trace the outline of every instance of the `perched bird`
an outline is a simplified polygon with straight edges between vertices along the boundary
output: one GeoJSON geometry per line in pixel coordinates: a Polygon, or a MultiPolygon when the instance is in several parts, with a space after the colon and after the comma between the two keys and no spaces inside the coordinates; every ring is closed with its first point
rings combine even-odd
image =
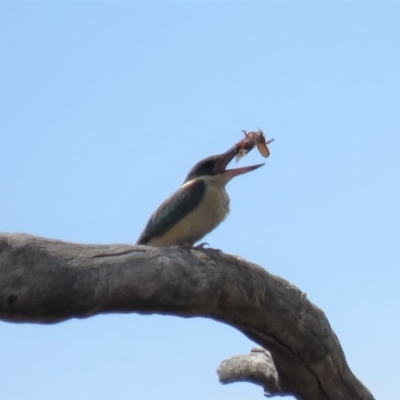
{"type": "Polygon", "coordinates": [[[229,212],[229,197],[224,187],[232,178],[259,168],[262,164],[227,170],[226,167],[236,154],[237,150],[233,148],[223,154],[209,157],[197,163],[189,172],[181,187],[159,206],[157,210],[153,213],[136,243],[156,247],[161,247],[177,245],[192,245],[211,231],[223,221],[229,212]]]}

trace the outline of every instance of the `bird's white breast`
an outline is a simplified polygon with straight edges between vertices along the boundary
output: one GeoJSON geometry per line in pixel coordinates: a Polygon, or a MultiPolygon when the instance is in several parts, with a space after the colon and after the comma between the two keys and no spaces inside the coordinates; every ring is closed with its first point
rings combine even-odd
{"type": "Polygon", "coordinates": [[[188,244],[192,245],[203,237],[221,223],[226,217],[229,212],[229,197],[225,189],[225,185],[218,182],[209,181],[206,185],[204,196],[197,207],[163,235],[153,238],[148,245],[159,247],[174,245],[179,245],[188,244]]]}

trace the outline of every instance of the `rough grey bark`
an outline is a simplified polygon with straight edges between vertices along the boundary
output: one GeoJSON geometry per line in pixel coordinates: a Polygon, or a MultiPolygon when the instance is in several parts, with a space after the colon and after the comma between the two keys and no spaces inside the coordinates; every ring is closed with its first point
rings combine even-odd
{"type": "Polygon", "coordinates": [[[263,387],[265,397],[281,396],[285,396],[287,393],[280,387],[278,374],[270,352],[260,347],[252,349],[250,354],[234,356],[227,360],[222,361],[217,370],[220,382],[224,384],[239,382],[249,382],[263,387]]]}
{"type": "MultiPolygon", "coordinates": [[[[323,312],[309,301],[301,291],[286,281],[243,259],[217,252],[173,247],[157,249],[144,246],[116,245],[82,245],[18,234],[0,234],[0,319],[12,322],[54,323],[71,318],[83,318],[102,313],[129,313],[174,315],[185,317],[205,317],[229,324],[269,351],[272,357],[276,377],[273,384],[261,383],[265,390],[276,395],[292,395],[298,399],[323,400],[370,400],[374,397],[353,374],[347,365],[343,351],[323,312]]],[[[243,380],[243,370],[235,380],[243,380]]],[[[258,379],[246,379],[259,384],[258,379]]]]}

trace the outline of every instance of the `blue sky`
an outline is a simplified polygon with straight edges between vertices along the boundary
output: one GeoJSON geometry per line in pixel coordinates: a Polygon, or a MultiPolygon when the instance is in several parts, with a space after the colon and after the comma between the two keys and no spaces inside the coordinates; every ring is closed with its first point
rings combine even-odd
{"type": "MultiPolygon", "coordinates": [[[[395,400],[397,392],[400,324],[399,306],[400,220],[399,158],[400,138],[400,3],[300,3],[204,3],[12,2],[0,4],[0,96],[1,168],[0,231],[21,232],[62,240],[87,243],[134,243],[154,209],[181,184],[188,170],[202,158],[225,151],[243,136],[241,131],[262,128],[267,136],[275,139],[265,166],[228,184],[232,212],[226,221],[206,238],[211,246],[243,257],[290,281],[308,294],[309,299],[324,310],[343,347],[351,369],[380,400],[395,400]]],[[[101,316],[48,326],[0,323],[2,399],[191,399],[261,399],[263,390],[249,384],[219,385],[215,371],[220,361],[236,354],[247,353],[254,344],[230,327],[210,320],[130,315],[101,316]]],[[[263,161],[255,150],[239,162],[243,166],[263,161]]]]}

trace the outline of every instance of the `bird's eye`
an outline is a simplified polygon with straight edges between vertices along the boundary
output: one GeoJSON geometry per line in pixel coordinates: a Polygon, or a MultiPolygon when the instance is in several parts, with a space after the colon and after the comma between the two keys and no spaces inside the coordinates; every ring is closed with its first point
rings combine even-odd
{"type": "Polygon", "coordinates": [[[204,163],[201,169],[204,171],[208,172],[212,169],[214,165],[211,161],[208,161],[204,163]]]}

